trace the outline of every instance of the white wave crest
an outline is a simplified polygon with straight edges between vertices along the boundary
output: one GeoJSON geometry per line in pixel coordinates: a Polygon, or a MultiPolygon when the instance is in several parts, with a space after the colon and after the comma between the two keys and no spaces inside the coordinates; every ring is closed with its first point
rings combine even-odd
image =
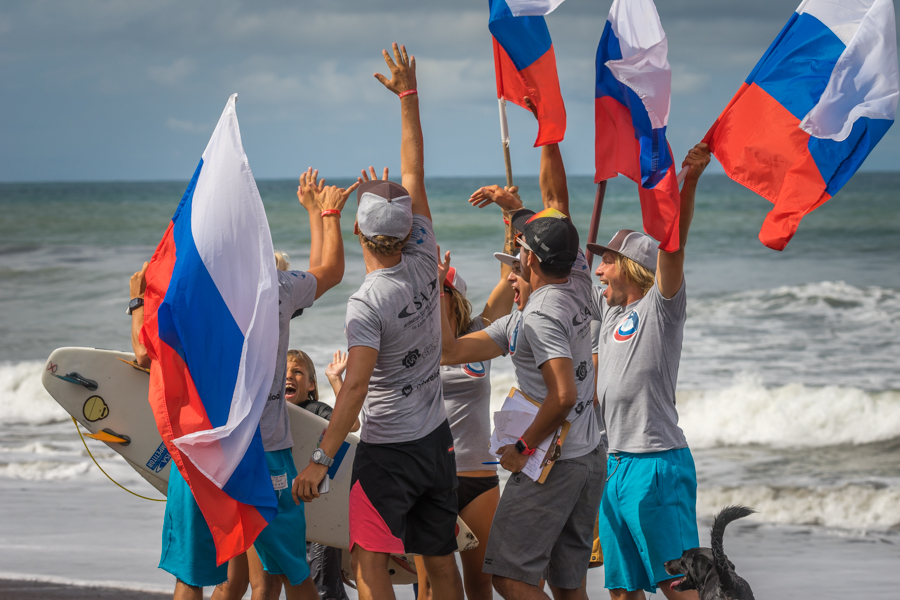
{"type": "Polygon", "coordinates": [[[847,444],[866,444],[900,437],[900,391],[869,393],[858,389],[834,386],[816,387],[792,384],[766,389],[758,379],[740,375],[731,386],[725,389],[679,392],[677,398],[680,423],[690,445],[695,448],[735,445],[761,444],[776,447],[811,447],[847,444]]]}
{"type": "Polygon", "coordinates": [[[732,504],[745,505],[758,512],[747,519],[771,523],[821,526],[845,529],[886,531],[900,529],[900,488],[871,484],[848,484],[838,487],[796,487],[750,486],[698,489],[697,512],[699,517],[712,518],[725,506],[732,504]]]}
{"type": "Polygon", "coordinates": [[[39,361],[26,361],[15,363],[0,363],[0,423],[15,423],[44,424],[66,420],[69,416],[46,391],[41,384],[41,377],[46,363],[39,361]]]}
{"type": "Polygon", "coordinates": [[[0,466],[0,477],[32,481],[65,480],[85,475],[91,469],[91,462],[80,462],[34,461],[32,462],[15,462],[0,466]]]}

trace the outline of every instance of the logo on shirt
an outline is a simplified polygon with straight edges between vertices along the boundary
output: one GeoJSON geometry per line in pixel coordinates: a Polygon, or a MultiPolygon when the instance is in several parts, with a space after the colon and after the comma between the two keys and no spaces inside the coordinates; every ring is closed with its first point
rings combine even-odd
{"type": "Polygon", "coordinates": [[[591,311],[589,306],[583,306],[575,316],[573,316],[572,323],[573,326],[578,326],[591,319],[592,315],[591,311]]]}
{"type": "Polygon", "coordinates": [[[415,349],[408,352],[402,360],[402,364],[406,369],[413,367],[421,356],[419,349],[415,349]]]}
{"type": "Polygon", "coordinates": [[[417,292],[413,297],[413,302],[402,309],[397,318],[404,319],[416,314],[434,294],[437,284],[437,279],[433,279],[428,285],[429,289],[425,292],[417,292]]]}
{"type": "Polygon", "coordinates": [[[639,324],[639,316],[636,310],[632,310],[620,323],[614,332],[613,337],[616,342],[627,342],[635,336],[638,330],[639,324]]]}
{"type": "Polygon", "coordinates": [[[414,230],[413,238],[417,244],[422,244],[426,240],[428,236],[428,232],[424,227],[420,227],[418,230],[414,230]]]}
{"type": "Polygon", "coordinates": [[[575,371],[575,375],[578,381],[584,381],[587,376],[587,361],[582,361],[578,366],[575,371]]]}
{"type": "Polygon", "coordinates": [[[517,341],[521,319],[516,324],[516,325],[512,334],[509,339],[509,352],[511,356],[515,354],[517,345],[517,341]]]}
{"type": "Polygon", "coordinates": [[[483,362],[476,362],[474,363],[468,363],[463,366],[463,372],[470,377],[475,378],[483,378],[486,374],[486,370],[485,366],[483,362]]]}

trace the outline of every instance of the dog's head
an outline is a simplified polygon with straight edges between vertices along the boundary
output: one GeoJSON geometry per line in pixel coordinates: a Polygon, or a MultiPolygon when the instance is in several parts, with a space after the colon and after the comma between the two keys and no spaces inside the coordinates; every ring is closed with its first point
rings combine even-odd
{"type": "Polygon", "coordinates": [[[694,548],[684,552],[680,558],[665,562],[664,567],[667,573],[679,578],[672,581],[670,585],[671,589],[678,592],[689,590],[700,590],[709,577],[717,576],[711,548],[694,548]]]}

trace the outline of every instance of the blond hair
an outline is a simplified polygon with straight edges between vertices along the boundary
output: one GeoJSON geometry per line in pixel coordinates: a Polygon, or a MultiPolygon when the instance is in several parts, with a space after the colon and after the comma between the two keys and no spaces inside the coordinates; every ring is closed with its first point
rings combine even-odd
{"type": "Polygon", "coordinates": [[[274,253],[276,266],[277,270],[281,271],[285,271],[289,270],[290,266],[289,259],[289,255],[285,252],[276,250],[274,253]]]}
{"type": "Polygon", "coordinates": [[[464,295],[457,290],[451,287],[452,296],[455,301],[453,308],[454,314],[456,318],[456,329],[455,334],[457,338],[466,334],[472,322],[472,305],[464,295]]]}
{"type": "Polygon", "coordinates": [[[318,393],[316,372],[312,359],[304,352],[299,350],[291,349],[287,353],[287,362],[297,362],[304,365],[307,368],[309,380],[313,383],[313,389],[308,391],[306,400],[314,401],[318,401],[318,393]]]}
{"type": "Polygon", "coordinates": [[[655,282],[655,274],[642,265],[631,259],[621,254],[616,253],[616,265],[617,269],[620,273],[624,274],[626,278],[640,287],[645,295],[651,289],[655,282]]]}
{"type": "Polygon", "coordinates": [[[362,245],[372,253],[387,256],[392,256],[400,253],[403,248],[410,238],[411,232],[406,237],[402,239],[395,237],[383,235],[377,235],[369,238],[360,232],[359,238],[362,245]]]}

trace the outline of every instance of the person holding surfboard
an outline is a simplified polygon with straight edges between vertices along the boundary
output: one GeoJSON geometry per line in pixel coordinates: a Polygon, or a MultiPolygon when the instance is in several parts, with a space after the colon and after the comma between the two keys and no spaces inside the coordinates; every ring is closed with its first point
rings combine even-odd
{"type": "Polygon", "coordinates": [[[382,52],[392,76],[374,75],[388,90],[398,95],[402,118],[401,157],[402,185],[383,179],[378,181],[373,167],[360,180],[356,225],[367,273],[361,288],[349,299],[345,324],[349,354],[346,379],[337,397],[330,425],[310,463],[293,482],[294,501],[312,501],[319,496],[318,488],[362,408],[365,417],[353,465],[349,512],[350,546],[360,598],[394,598],[388,570],[390,554],[420,553],[437,599],[463,600],[463,587],[453,554],[456,549],[457,485],[454,443],[444,408],[440,375],[440,283],[437,278],[437,249],[424,182],[424,154],[416,80],[416,62],[404,47],[393,44],[393,53],[382,52]]]}
{"type": "Polygon", "coordinates": [[[493,585],[503,598],[530,599],[548,598],[540,586],[544,574],[555,599],[583,599],[582,587],[591,556],[592,532],[605,476],[604,451],[592,406],[594,394],[591,353],[590,274],[569,214],[565,171],[557,143],[542,147],[540,181],[544,210],[536,214],[522,207],[520,199],[497,185],[478,189],[469,201],[480,208],[494,202],[507,212],[520,235],[522,275],[534,288],[522,312],[498,320],[482,331],[455,338],[444,325],[443,352],[445,362],[464,362],[490,359],[510,353],[521,392],[541,403],[537,416],[515,445],[501,447],[500,465],[514,473],[506,486],[495,515],[485,553],[484,571],[493,574],[493,585]],[[542,485],[521,472],[534,448],[568,420],[570,426],[559,457],[542,485]]]}

